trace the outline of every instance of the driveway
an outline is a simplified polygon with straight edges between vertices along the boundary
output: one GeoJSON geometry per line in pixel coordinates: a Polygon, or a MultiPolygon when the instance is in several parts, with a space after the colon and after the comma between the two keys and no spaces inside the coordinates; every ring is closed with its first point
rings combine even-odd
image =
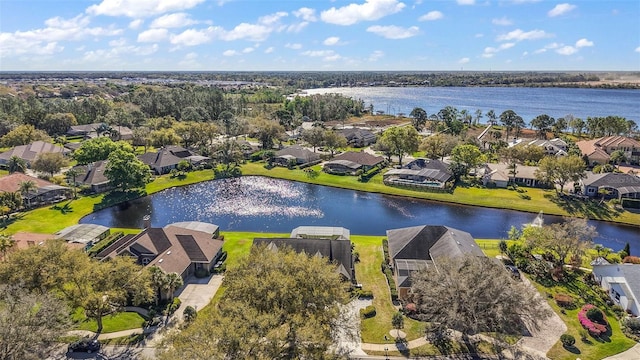
{"type": "Polygon", "coordinates": [[[183,311],[187,306],[191,306],[197,310],[200,310],[209,304],[209,303],[219,288],[222,282],[223,276],[218,274],[216,274],[206,278],[197,278],[193,277],[188,280],[187,284],[177,295],[181,302],[181,306],[174,316],[172,320],[177,319],[180,323],[183,319],[183,311]]]}

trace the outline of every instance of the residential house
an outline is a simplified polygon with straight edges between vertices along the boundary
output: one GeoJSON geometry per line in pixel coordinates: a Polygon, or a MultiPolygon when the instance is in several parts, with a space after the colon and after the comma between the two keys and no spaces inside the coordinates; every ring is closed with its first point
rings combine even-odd
{"type": "Polygon", "coordinates": [[[424,225],[411,227],[387,230],[388,248],[391,266],[393,270],[399,297],[405,299],[409,298],[411,285],[411,274],[430,266],[436,266],[439,259],[460,257],[468,255],[477,256],[485,256],[469,233],[446,226],[436,225],[424,225]]]}
{"type": "Polygon", "coordinates": [[[349,240],[337,239],[313,238],[255,238],[253,242],[254,247],[265,245],[267,249],[275,251],[287,247],[292,249],[298,253],[305,253],[312,256],[321,256],[337,266],[336,271],[341,274],[344,280],[355,283],[355,271],[354,262],[351,250],[351,243],[349,240]]]}
{"type": "Polygon", "coordinates": [[[6,165],[12,156],[16,156],[24,160],[28,167],[30,167],[33,161],[42,153],[61,153],[65,155],[69,153],[70,150],[54,144],[42,141],[36,141],[30,144],[17,146],[0,154],[0,165],[6,165]]]}
{"type": "Polygon", "coordinates": [[[549,140],[534,140],[528,143],[529,146],[536,146],[540,147],[544,149],[546,155],[553,156],[567,156],[568,147],[567,143],[563,140],[558,138],[556,138],[549,140]]]}
{"type": "Polygon", "coordinates": [[[622,136],[609,136],[591,140],[577,142],[576,144],[580,149],[583,155],[588,158],[590,165],[605,164],[610,161],[610,156],[614,151],[619,150],[623,151],[628,162],[632,164],[638,164],[640,161],[640,142],[634,139],[622,136]]]}
{"type": "Polygon", "coordinates": [[[72,136],[81,136],[85,138],[85,139],[98,137],[99,135],[97,131],[101,128],[109,129],[109,134],[104,134],[110,136],[114,140],[131,140],[133,137],[133,131],[129,127],[116,125],[110,126],[104,123],[91,123],[93,124],[88,124],[71,126],[69,130],[67,131],[67,135],[72,136]]]}
{"type": "Polygon", "coordinates": [[[22,195],[23,201],[23,207],[28,208],[63,201],[73,196],[72,191],[70,188],[58,185],[42,179],[33,177],[22,173],[17,172],[0,178],[0,192],[20,192],[20,183],[31,181],[35,183],[36,189],[22,195]]]}
{"type": "Polygon", "coordinates": [[[630,312],[635,316],[640,316],[640,265],[636,264],[597,264],[593,266],[592,273],[594,278],[609,295],[612,301],[626,310],[630,312]]]}
{"type": "Polygon", "coordinates": [[[376,166],[383,164],[385,160],[383,157],[373,155],[362,151],[360,152],[353,152],[345,152],[324,163],[323,168],[326,172],[337,174],[346,174],[355,175],[358,170],[365,172],[376,166]]]}
{"type": "MultiPolygon", "coordinates": [[[[51,241],[56,241],[55,236],[50,234],[37,233],[25,232],[18,232],[12,235],[11,234],[11,239],[15,242],[13,246],[6,251],[7,254],[12,253],[10,252],[26,249],[30,247],[37,246],[43,246],[46,242],[51,241]]],[[[77,243],[65,243],[65,246],[70,249],[79,250],[83,250],[85,245],[77,243]]],[[[5,254],[0,253],[0,260],[3,260],[3,255],[5,254]]]]}
{"type": "Polygon", "coordinates": [[[199,269],[211,271],[216,263],[221,258],[223,241],[219,239],[219,226],[212,224],[193,221],[189,222],[181,222],[170,224],[162,228],[157,228],[148,226],[138,234],[123,237],[100,252],[97,257],[103,259],[119,256],[131,256],[136,259],[137,263],[146,266],[157,266],[166,272],[177,272],[185,281],[199,269]]]}
{"type": "Polygon", "coordinates": [[[92,193],[100,193],[108,190],[111,188],[110,181],[105,175],[106,165],[109,161],[99,161],[89,164],[76,166],[72,169],[77,170],[78,174],[75,179],[76,186],[87,186],[92,193]]]}
{"type": "Polygon", "coordinates": [[[376,143],[377,139],[376,135],[368,129],[354,127],[352,128],[346,128],[338,130],[347,140],[347,142],[350,146],[357,147],[365,147],[370,145],[376,143]]]}
{"type": "Polygon", "coordinates": [[[65,228],[55,233],[55,238],[64,240],[69,243],[77,243],[89,247],[110,235],[110,229],[105,226],[94,224],[77,224],[65,228]]]}
{"type": "Polygon", "coordinates": [[[301,226],[292,230],[290,236],[291,238],[310,239],[319,239],[342,240],[350,240],[350,230],[343,227],[310,226],[301,226]]]}
{"type": "Polygon", "coordinates": [[[167,174],[173,169],[175,169],[180,162],[184,160],[195,166],[199,165],[211,159],[209,157],[202,156],[180,146],[171,145],[158,149],[158,152],[148,152],[137,157],[147,165],[158,175],[167,174]]]}
{"type": "Polygon", "coordinates": [[[489,184],[493,184],[497,187],[502,188],[506,188],[509,182],[512,181],[521,186],[536,187],[548,187],[548,184],[537,179],[536,176],[537,166],[528,166],[517,164],[515,169],[516,173],[512,174],[513,169],[510,164],[502,163],[487,163],[481,171],[483,184],[485,187],[489,184]]]}
{"type": "Polygon", "coordinates": [[[453,175],[446,164],[440,160],[426,159],[419,158],[412,161],[404,166],[400,169],[393,169],[387,172],[383,176],[383,180],[386,185],[414,186],[423,188],[440,189],[444,189],[447,183],[453,179],[453,175]]]}
{"type": "Polygon", "coordinates": [[[284,166],[288,166],[292,163],[295,163],[295,165],[303,165],[319,161],[320,159],[320,155],[309,150],[299,145],[294,145],[282,149],[276,152],[275,155],[274,162],[279,165],[284,166]]]}
{"type": "Polygon", "coordinates": [[[585,178],[580,180],[581,193],[590,197],[598,197],[604,195],[599,191],[604,190],[606,195],[604,197],[608,199],[615,198],[620,200],[627,199],[633,199],[640,200],[640,177],[631,174],[613,173],[605,173],[595,174],[591,172],[587,172],[585,178]]]}

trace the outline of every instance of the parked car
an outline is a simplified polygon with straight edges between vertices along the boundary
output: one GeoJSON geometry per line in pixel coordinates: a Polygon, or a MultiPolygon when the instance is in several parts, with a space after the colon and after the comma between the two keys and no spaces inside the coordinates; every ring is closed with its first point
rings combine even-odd
{"type": "Polygon", "coordinates": [[[83,352],[90,353],[99,351],[101,347],[101,343],[96,339],[84,338],[70,344],[68,348],[68,352],[83,352]]]}
{"type": "Polygon", "coordinates": [[[517,267],[513,265],[505,265],[506,268],[514,278],[519,279],[520,279],[520,273],[517,267]]]}

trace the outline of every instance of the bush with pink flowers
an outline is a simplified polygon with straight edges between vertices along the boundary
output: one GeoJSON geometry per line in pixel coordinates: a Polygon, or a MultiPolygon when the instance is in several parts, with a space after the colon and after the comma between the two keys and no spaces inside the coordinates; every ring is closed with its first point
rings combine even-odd
{"type": "Polygon", "coordinates": [[[603,324],[594,321],[590,319],[587,315],[588,311],[593,309],[597,309],[594,305],[590,304],[585,304],[581,309],[578,314],[578,318],[581,324],[592,336],[597,337],[607,332],[607,328],[606,317],[602,313],[603,324]]]}

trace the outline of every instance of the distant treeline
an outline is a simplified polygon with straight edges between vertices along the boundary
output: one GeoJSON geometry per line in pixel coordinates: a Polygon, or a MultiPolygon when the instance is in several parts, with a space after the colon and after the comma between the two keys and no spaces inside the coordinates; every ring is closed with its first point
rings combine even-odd
{"type": "MultiPolygon", "coordinates": [[[[507,86],[530,87],[591,87],[614,88],[640,88],[640,84],[630,83],[609,83],[601,80],[605,79],[612,73],[586,72],[435,72],[400,72],[368,71],[356,72],[352,71],[338,72],[252,72],[245,72],[39,72],[8,72],[0,73],[0,81],[45,81],[49,80],[68,81],[78,80],[91,81],[110,81],[118,80],[133,83],[157,83],[165,80],[173,82],[200,82],[204,81],[219,82],[243,82],[252,84],[276,86],[290,90],[342,86],[507,86]]],[[[229,84],[220,83],[213,86],[228,86],[229,84]]]]}

